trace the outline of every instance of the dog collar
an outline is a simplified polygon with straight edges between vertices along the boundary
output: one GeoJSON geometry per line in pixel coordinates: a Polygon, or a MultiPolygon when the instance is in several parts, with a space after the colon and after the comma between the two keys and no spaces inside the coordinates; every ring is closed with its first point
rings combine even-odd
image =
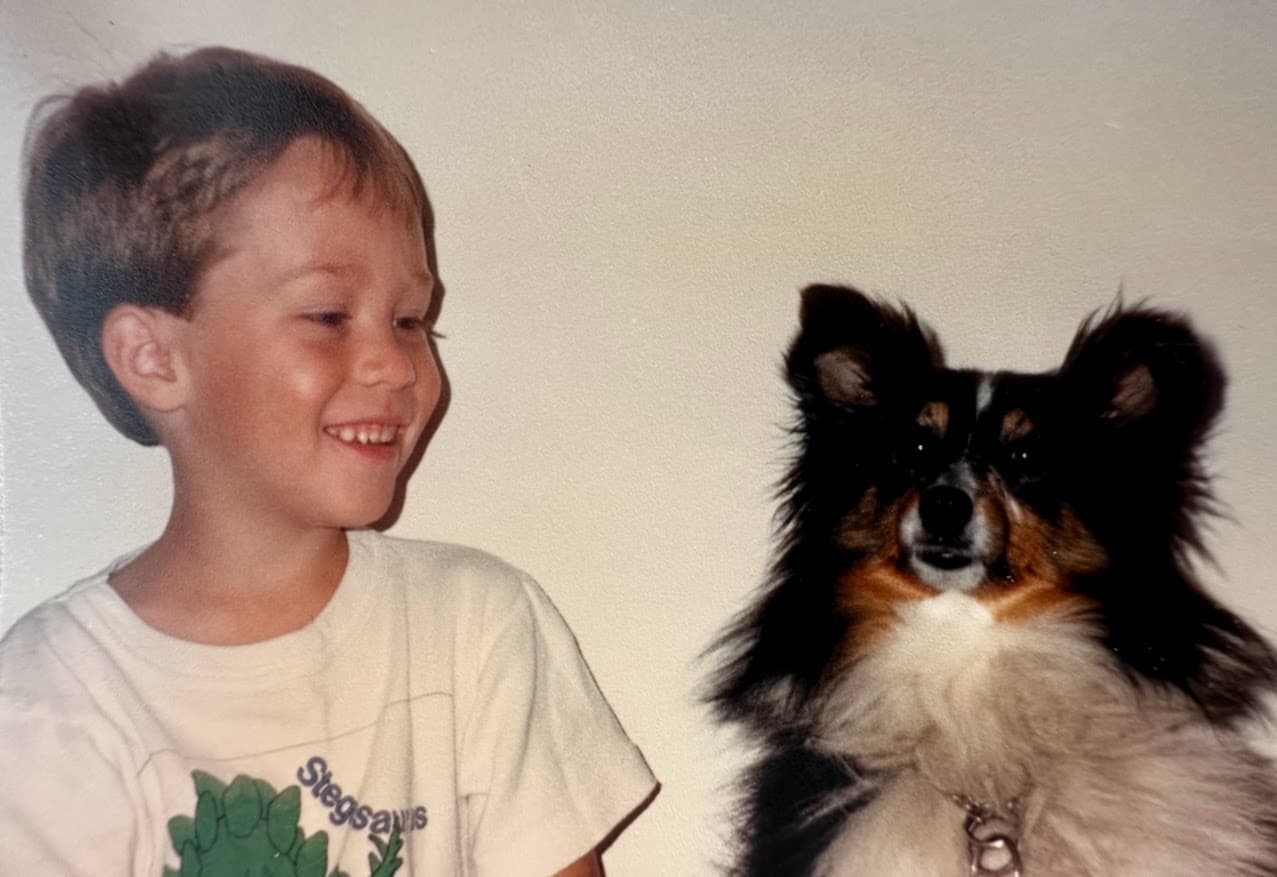
{"type": "Polygon", "coordinates": [[[1003,804],[981,802],[959,794],[949,796],[965,813],[963,828],[967,838],[969,877],[1023,877],[1018,841],[1020,832],[1019,799],[1012,799],[1003,804]]]}

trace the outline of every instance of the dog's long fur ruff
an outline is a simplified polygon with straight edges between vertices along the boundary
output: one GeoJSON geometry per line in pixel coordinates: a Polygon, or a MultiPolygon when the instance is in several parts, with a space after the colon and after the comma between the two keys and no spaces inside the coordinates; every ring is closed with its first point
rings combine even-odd
{"type": "Polygon", "coordinates": [[[1011,814],[1025,877],[1277,877],[1277,784],[1271,764],[1247,744],[1246,728],[1262,716],[1261,698],[1277,685],[1277,657],[1255,630],[1204,593],[1188,561],[1202,547],[1195,521],[1211,504],[1198,453],[1223,403],[1224,375],[1212,349],[1177,315],[1142,307],[1117,307],[1084,323],[1059,370],[1041,375],[950,370],[933,335],[911,313],[846,288],[816,286],[804,291],[802,327],[785,360],[798,411],[796,458],[784,488],[783,541],[770,583],[716,645],[724,659],[710,698],[720,717],[746,729],[761,756],[746,779],[736,874],[752,877],[940,877],[970,873],[962,803],[979,802],[1011,814]]]}

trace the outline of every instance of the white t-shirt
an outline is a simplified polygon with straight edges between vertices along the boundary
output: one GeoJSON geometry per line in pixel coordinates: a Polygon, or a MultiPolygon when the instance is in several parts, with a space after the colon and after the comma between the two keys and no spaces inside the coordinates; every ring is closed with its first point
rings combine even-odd
{"type": "Polygon", "coordinates": [[[0,643],[0,874],[142,875],[230,873],[365,877],[404,875],[546,875],[561,869],[594,847],[653,792],[655,780],[597,689],[569,630],[541,590],[525,575],[487,554],[454,546],[398,540],[370,532],[351,532],[348,568],[327,607],[305,628],[262,643],[228,647],[197,645],[164,635],[137,619],[106,581],[112,568],[77,584],[19,621],[0,643]]]}

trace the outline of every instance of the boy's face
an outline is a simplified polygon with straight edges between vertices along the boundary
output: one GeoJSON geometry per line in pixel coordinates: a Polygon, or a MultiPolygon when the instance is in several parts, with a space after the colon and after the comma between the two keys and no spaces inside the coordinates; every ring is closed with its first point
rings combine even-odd
{"type": "Polygon", "coordinates": [[[178,491],[235,516],[236,523],[260,527],[341,527],[366,525],[383,515],[392,499],[397,479],[439,398],[441,377],[431,349],[427,322],[432,288],[420,224],[380,205],[367,190],[357,200],[335,183],[338,166],[327,144],[301,138],[229,204],[217,237],[219,254],[198,281],[192,315],[180,328],[180,342],[189,389],[171,442],[178,491]]]}

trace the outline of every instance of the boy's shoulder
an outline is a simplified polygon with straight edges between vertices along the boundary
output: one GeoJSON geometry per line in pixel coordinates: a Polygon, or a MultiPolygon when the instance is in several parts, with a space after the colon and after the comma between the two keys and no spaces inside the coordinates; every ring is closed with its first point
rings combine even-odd
{"type": "Polygon", "coordinates": [[[51,638],[60,638],[55,633],[71,626],[64,607],[58,598],[53,598],[38,605],[19,618],[0,637],[0,687],[22,674],[33,662],[44,657],[51,638]]]}
{"type": "Polygon", "coordinates": [[[103,570],[39,604],[17,620],[0,638],[0,708],[53,709],[69,716],[92,711],[92,695],[85,683],[84,668],[96,660],[100,647],[85,616],[78,611],[81,606],[95,599],[95,594],[105,583],[108,572],[103,570]]]}
{"type": "Polygon", "coordinates": [[[350,570],[354,571],[366,565],[376,570],[384,577],[401,578],[415,589],[424,588],[472,597],[522,591],[530,577],[522,570],[491,553],[462,544],[398,537],[370,530],[358,530],[347,533],[351,551],[350,570]]]}
{"type": "Polygon", "coordinates": [[[353,563],[370,564],[380,578],[403,584],[408,602],[436,612],[449,608],[453,611],[490,617],[530,611],[533,604],[544,598],[538,585],[526,572],[493,554],[476,548],[460,544],[395,537],[374,531],[362,530],[349,533],[353,563]]]}
{"type": "Polygon", "coordinates": [[[442,574],[475,574],[501,578],[517,579],[525,575],[521,570],[493,554],[467,545],[447,542],[400,537],[369,529],[348,531],[348,536],[352,549],[369,551],[389,560],[406,562],[442,574]]]}
{"type": "Polygon", "coordinates": [[[64,639],[73,632],[82,628],[83,624],[77,617],[79,607],[96,599],[103,588],[108,588],[107,579],[111,571],[138,552],[130,552],[102,570],[78,581],[59,593],[45,599],[16,620],[0,637],[0,670],[4,669],[7,661],[17,660],[19,656],[39,654],[44,644],[64,639]]]}

